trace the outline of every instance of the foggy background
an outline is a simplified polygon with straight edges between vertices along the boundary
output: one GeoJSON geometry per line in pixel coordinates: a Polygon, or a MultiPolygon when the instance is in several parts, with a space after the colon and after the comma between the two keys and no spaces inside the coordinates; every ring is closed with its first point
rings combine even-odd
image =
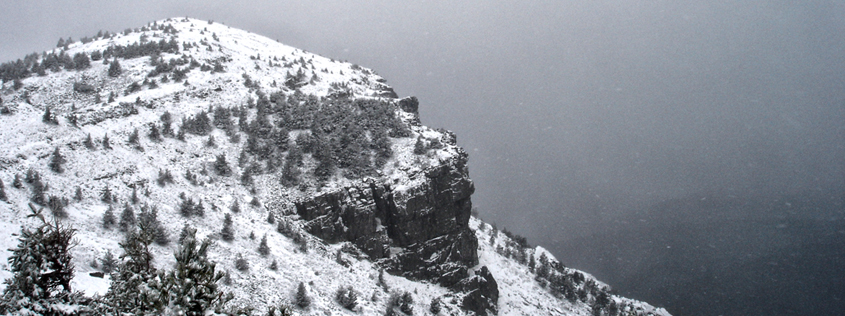
{"type": "MultiPolygon", "coordinates": [[[[817,293],[833,308],[844,308],[845,286],[825,274],[845,267],[843,198],[845,190],[845,2],[839,1],[670,1],[422,1],[410,3],[395,1],[263,1],[253,4],[218,1],[66,1],[3,1],[0,5],[0,61],[7,61],[55,47],[59,38],[93,36],[98,30],[119,31],[169,17],[188,16],[219,22],[276,39],[289,45],[370,68],[385,78],[400,96],[418,96],[423,124],[451,129],[470,156],[470,174],[477,186],[472,199],[482,218],[552,250],[564,264],[591,272],[623,293],[682,314],[754,314],[739,307],[817,293]],[[762,275],[714,275],[740,269],[762,275]],[[795,251],[816,245],[815,257],[795,251]],[[807,286],[770,283],[796,279],[807,286]],[[710,303],[718,301],[728,307],[717,311],[710,303]],[[783,277],[773,281],[775,273],[765,269],[778,269],[783,277]],[[817,274],[798,278],[798,270],[817,274]],[[731,304],[730,297],[744,298],[731,304]]],[[[808,312],[775,305],[777,314],[808,312]]]]}

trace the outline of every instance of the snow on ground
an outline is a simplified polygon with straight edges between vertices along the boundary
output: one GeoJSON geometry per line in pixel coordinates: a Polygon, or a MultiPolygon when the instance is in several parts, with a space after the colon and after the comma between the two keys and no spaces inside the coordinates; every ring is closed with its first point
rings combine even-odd
{"type": "MultiPolygon", "coordinates": [[[[251,33],[208,21],[178,18],[155,22],[173,25],[179,32],[174,37],[181,43],[194,43],[194,47],[176,54],[163,54],[164,61],[186,55],[204,64],[222,60],[227,72],[214,73],[197,70],[189,71],[186,84],[173,81],[127,94],[123,91],[130,83],[143,81],[152,68],[147,57],[119,61],[125,72],[118,79],[106,76],[108,66],[93,60],[90,68],[82,71],[62,71],[43,77],[33,76],[23,80],[25,93],[13,91],[9,82],[1,87],[4,103],[14,108],[13,115],[0,115],[0,177],[5,184],[10,203],[0,202],[0,278],[10,278],[7,261],[21,227],[37,224],[24,216],[29,213],[29,184],[18,190],[10,185],[15,174],[23,175],[30,169],[37,171],[49,186],[48,195],[71,198],[79,186],[84,200],[69,203],[67,223],[77,230],[74,258],[77,273],[72,286],[88,295],[104,294],[108,287],[108,278],[95,278],[88,274],[97,270],[91,263],[109,251],[118,256],[123,232],[103,228],[100,221],[108,205],[100,200],[101,192],[108,186],[120,201],[113,206],[118,218],[136,185],[142,203],[157,207],[158,215],[170,237],[170,245],[152,247],[158,269],[169,269],[174,263],[173,254],[179,233],[185,224],[198,228],[198,236],[214,239],[209,256],[232,282],[223,289],[236,295],[233,304],[266,310],[266,306],[292,302],[299,281],[305,283],[314,302],[306,314],[383,314],[390,293],[413,292],[415,313],[426,314],[430,300],[443,296],[444,314],[461,314],[449,290],[426,282],[416,282],[385,274],[388,292],[378,284],[378,267],[371,262],[343,253],[348,264],[339,264],[336,255],[342,244],[328,245],[310,237],[307,254],[289,238],[276,232],[276,225],[267,222],[269,212],[279,221],[284,217],[297,223],[292,211],[293,202],[302,197],[364,183],[367,179],[351,181],[336,175],[325,187],[302,190],[282,187],[277,174],[255,176],[256,193],[241,185],[238,176],[217,176],[211,167],[217,155],[224,155],[236,175],[242,174],[237,159],[246,138],[243,134],[239,143],[230,143],[223,130],[212,131],[217,147],[206,147],[207,137],[188,134],[184,142],[169,138],[155,143],[146,137],[150,123],[157,122],[164,111],[172,112],[174,123],[212,106],[240,106],[256,94],[243,85],[248,77],[268,92],[280,90],[288,73],[302,72],[309,81],[300,92],[324,97],[343,88],[357,98],[387,98],[382,94],[389,89],[384,80],[369,69],[312,54],[251,33]],[[101,113],[137,100],[156,105],[151,109],[139,105],[137,115],[114,118],[76,128],[63,116],[75,107],[82,115],[101,113]],[[345,310],[333,301],[336,289],[351,285],[359,295],[359,306],[355,313],[345,310]],[[182,217],[178,209],[181,193],[205,206],[205,217],[182,217]],[[228,243],[219,238],[224,217],[236,200],[242,211],[233,215],[235,240],[228,243]],[[95,85],[104,101],[112,91],[117,95],[114,103],[94,103],[94,96],[73,92],[74,81],[95,85]],[[50,155],[57,146],[68,161],[62,174],[49,171],[50,155]],[[59,126],[45,124],[40,120],[46,106],[60,115],[59,126]],[[160,186],[155,182],[161,170],[170,170],[176,183],[160,186]],[[142,151],[126,142],[134,129],[139,129],[142,151]],[[262,237],[266,235],[271,252],[266,258],[256,251],[262,237]],[[234,260],[240,255],[250,263],[249,271],[237,271],[234,260]],[[97,142],[97,150],[87,150],[81,143],[89,133],[97,142]],[[201,183],[193,186],[183,175],[188,171],[198,175],[201,183]],[[104,150],[99,142],[107,134],[114,149],[104,150]],[[256,196],[263,204],[257,208],[248,204],[256,196]],[[274,260],[280,265],[276,272],[268,268],[274,260]]],[[[588,306],[557,299],[535,282],[527,268],[496,253],[484,232],[478,231],[480,266],[487,266],[499,283],[501,315],[588,315],[588,306]]],[[[413,137],[392,139],[393,155],[380,172],[380,181],[390,181],[398,195],[422,181],[424,170],[462,154],[460,148],[448,144],[423,156],[412,153],[418,136],[429,140],[446,138],[446,133],[423,126],[411,126],[413,137]]],[[[141,40],[143,35],[150,41],[169,40],[174,36],[159,31],[145,31],[96,40],[88,44],[74,43],[67,50],[68,55],[104,49],[110,45],[127,45],[141,40]]],[[[406,123],[416,118],[397,109],[406,123]]],[[[313,168],[314,161],[306,154],[305,168],[313,168]]],[[[486,225],[472,218],[472,228],[486,225]]],[[[303,131],[290,131],[290,139],[303,131]]]]}

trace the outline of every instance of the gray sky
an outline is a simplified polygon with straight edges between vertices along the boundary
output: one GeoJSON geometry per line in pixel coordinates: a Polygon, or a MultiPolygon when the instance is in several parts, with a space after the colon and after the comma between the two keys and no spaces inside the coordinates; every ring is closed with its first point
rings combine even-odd
{"type": "Polygon", "coordinates": [[[529,242],[549,245],[602,228],[601,222],[624,211],[666,199],[694,195],[734,195],[794,192],[845,186],[845,1],[630,1],[404,1],[261,1],[253,4],[225,1],[185,1],[177,5],[166,1],[3,1],[0,5],[0,60],[6,61],[54,47],[58,38],[92,36],[99,30],[118,31],[167,17],[186,16],[213,20],[280,40],[284,43],[337,59],[344,59],[376,70],[401,95],[416,95],[420,99],[423,124],[454,130],[470,155],[470,171],[478,189],[472,199],[483,217],[529,238],[529,242]]]}

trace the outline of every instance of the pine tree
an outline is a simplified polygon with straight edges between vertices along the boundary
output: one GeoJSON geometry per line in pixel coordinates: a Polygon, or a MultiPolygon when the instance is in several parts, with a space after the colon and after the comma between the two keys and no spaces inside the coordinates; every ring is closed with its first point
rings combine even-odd
{"type": "Polygon", "coordinates": [[[43,184],[40,178],[36,172],[36,178],[32,182],[32,194],[31,201],[39,205],[46,205],[47,200],[45,195],[45,191],[47,191],[47,185],[43,184]]]}
{"type": "Polygon", "coordinates": [[[9,266],[13,276],[5,281],[6,287],[0,300],[0,314],[19,315],[41,314],[46,315],[68,315],[67,306],[73,309],[74,301],[81,298],[81,294],[72,292],[71,283],[74,273],[74,267],[70,250],[74,245],[72,241],[76,230],[61,225],[60,221],[47,222],[42,215],[31,206],[34,212],[27,217],[35,217],[41,221],[40,225],[32,230],[22,227],[18,247],[10,249],[9,266]]]}
{"type": "Polygon", "coordinates": [[[150,246],[153,241],[153,234],[147,226],[139,225],[138,229],[131,230],[120,244],[124,252],[120,257],[120,261],[116,270],[111,275],[112,283],[103,300],[109,308],[109,314],[120,314],[149,315],[160,314],[165,305],[162,295],[162,287],[161,278],[157,273],[153,264],[154,258],[150,246]]]}
{"type": "Polygon", "coordinates": [[[170,308],[169,314],[175,314],[191,316],[201,316],[220,308],[229,300],[231,296],[225,296],[218,288],[217,282],[223,278],[224,274],[216,269],[216,264],[210,261],[207,257],[208,248],[212,242],[207,238],[200,243],[196,240],[196,230],[191,229],[180,245],[178,250],[174,255],[176,259],[175,269],[167,273],[166,282],[166,291],[170,308]]]}
{"type": "Polygon", "coordinates": [[[112,253],[111,250],[107,250],[106,254],[99,260],[101,269],[104,273],[110,273],[114,271],[118,264],[117,260],[112,253]]]}
{"type": "Polygon", "coordinates": [[[111,77],[117,77],[121,75],[123,71],[116,57],[115,57],[111,63],[110,64],[108,71],[108,75],[111,77]]]}
{"type": "Polygon", "coordinates": [[[341,287],[336,291],[335,298],[338,303],[345,308],[349,310],[353,310],[357,305],[357,294],[351,286],[346,287],[341,287]]]}
{"type": "Polygon", "coordinates": [[[406,291],[401,297],[399,306],[401,311],[407,315],[412,315],[413,313],[413,298],[411,294],[411,293],[406,291]]]}
{"type": "Polygon", "coordinates": [[[414,154],[419,155],[425,154],[426,152],[425,144],[423,141],[421,136],[418,136],[418,137],[414,146],[414,154]]]}
{"type": "Polygon", "coordinates": [[[169,238],[165,229],[161,222],[158,220],[157,213],[158,215],[157,206],[150,207],[146,204],[140,207],[140,212],[138,216],[138,226],[148,227],[148,229],[153,236],[155,244],[166,245],[169,243],[169,238]]]}
{"type": "Polygon", "coordinates": [[[209,135],[209,136],[206,142],[206,147],[214,148],[217,147],[215,139],[213,135],[209,135]]]}
{"type": "Polygon", "coordinates": [[[113,196],[111,191],[108,185],[106,185],[103,190],[101,194],[101,201],[102,201],[109,204],[113,202],[113,196]]]}
{"type": "Polygon", "coordinates": [[[232,213],[238,213],[240,212],[240,208],[238,200],[235,200],[230,209],[232,213]]]}
{"type": "Polygon", "coordinates": [[[77,186],[76,189],[75,193],[74,198],[75,201],[80,202],[82,201],[84,197],[82,192],[81,187],[77,186]]]}
{"type": "Polygon", "coordinates": [[[66,161],[66,160],[59,150],[59,147],[55,147],[55,149],[53,153],[52,154],[51,162],[49,164],[50,169],[55,172],[58,173],[62,173],[64,170],[63,165],[66,161]]]}
{"type": "Polygon", "coordinates": [[[440,313],[441,309],[441,304],[442,304],[439,298],[435,297],[431,301],[429,310],[432,314],[437,315],[440,313]]]}
{"type": "Polygon", "coordinates": [[[19,174],[15,174],[14,179],[12,185],[14,188],[21,189],[23,186],[21,178],[19,174]]]}
{"type": "MultiPolygon", "coordinates": [[[[108,100],[108,103],[111,103],[115,102],[115,94],[112,90],[112,92],[110,92],[108,100]]],[[[104,60],[105,62],[105,59],[104,60]]]]}
{"type": "Polygon", "coordinates": [[[49,198],[47,205],[51,210],[54,217],[59,218],[67,218],[68,214],[64,209],[65,205],[64,201],[56,196],[52,195],[49,198]]]}
{"type": "Polygon", "coordinates": [[[204,217],[205,211],[202,200],[199,200],[199,201],[195,206],[193,214],[200,217],[204,217]]]}
{"type": "Polygon", "coordinates": [[[162,135],[169,137],[173,137],[174,133],[172,127],[172,116],[169,111],[166,111],[160,118],[162,122],[163,126],[162,131],[161,130],[162,135]]]}
{"type": "Polygon", "coordinates": [[[224,217],[224,223],[223,228],[221,232],[221,237],[224,241],[231,242],[234,238],[234,232],[232,226],[232,220],[231,216],[228,212],[224,217]]]}
{"type": "Polygon", "coordinates": [[[116,224],[116,218],[114,214],[113,206],[110,203],[109,205],[103,216],[103,228],[107,229],[111,229],[112,226],[116,224]]]}
{"type": "Polygon", "coordinates": [[[128,143],[130,144],[139,145],[139,133],[137,128],[135,128],[128,138],[128,143]]]}
{"type": "Polygon", "coordinates": [[[296,305],[301,308],[304,309],[309,307],[311,303],[311,299],[308,295],[304,282],[300,282],[298,286],[297,292],[295,297],[296,305]]]}
{"type": "Polygon", "coordinates": [[[219,175],[223,176],[227,176],[231,175],[231,168],[226,160],[225,154],[221,154],[217,156],[214,166],[214,168],[219,175]]]}
{"type": "Polygon", "coordinates": [[[92,150],[96,149],[96,145],[94,143],[90,133],[88,133],[86,138],[84,142],[85,147],[90,150],[92,150]]]}
{"type": "Polygon", "coordinates": [[[149,139],[156,142],[160,142],[162,140],[162,136],[156,124],[151,124],[150,131],[149,136],[148,134],[149,139]]]}
{"type": "Polygon", "coordinates": [[[42,116],[42,122],[55,125],[59,123],[58,122],[55,116],[52,112],[49,106],[45,107],[45,111],[43,115],[42,116]]]}
{"type": "Polygon", "coordinates": [[[105,134],[102,140],[102,145],[104,149],[112,149],[109,138],[107,134],[105,134]]]}
{"type": "Polygon", "coordinates": [[[4,201],[8,201],[8,198],[5,191],[5,186],[1,178],[0,181],[0,200],[4,201]]]}
{"type": "Polygon", "coordinates": [[[188,223],[184,224],[182,229],[180,232],[179,238],[178,241],[180,245],[191,232],[193,229],[194,231],[196,230],[189,225],[188,223]]]}
{"type": "Polygon", "coordinates": [[[263,257],[265,257],[270,254],[270,249],[267,243],[267,235],[265,234],[262,239],[259,246],[258,251],[263,257]]]}
{"type": "Polygon", "coordinates": [[[276,260],[274,259],[271,264],[269,268],[273,271],[277,271],[278,267],[278,264],[276,260]]]}
{"type": "Polygon", "coordinates": [[[249,270],[249,264],[247,260],[243,258],[242,254],[239,253],[236,260],[235,265],[236,269],[240,271],[245,272],[249,270]]]}
{"type": "Polygon", "coordinates": [[[138,204],[140,200],[137,194],[137,188],[135,187],[133,187],[132,195],[130,201],[131,199],[132,204],[138,204]]]}
{"type": "Polygon", "coordinates": [[[268,212],[267,222],[270,224],[274,224],[275,222],[275,217],[273,213],[274,212],[268,212]]]}
{"type": "Polygon", "coordinates": [[[125,203],[124,209],[121,215],[120,220],[118,224],[120,232],[126,232],[132,228],[136,223],[136,219],[134,209],[127,203],[125,203]]]}
{"type": "Polygon", "coordinates": [[[26,173],[25,181],[30,184],[34,182],[35,180],[39,180],[40,178],[40,174],[32,169],[33,168],[29,168],[26,173]]]}

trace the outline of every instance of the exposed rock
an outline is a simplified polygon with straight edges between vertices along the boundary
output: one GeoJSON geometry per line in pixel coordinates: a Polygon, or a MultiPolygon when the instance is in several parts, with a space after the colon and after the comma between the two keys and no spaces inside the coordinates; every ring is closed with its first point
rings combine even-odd
{"type": "Polygon", "coordinates": [[[398,191],[391,188],[388,184],[372,182],[320,195],[296,204],[297,213],[306,221],[305,229],[310,233],[330,243],[351,241],[373,260],[381,259],[388,272],[414,279],[425,279],[450,287],[468,276],[467,269],[477,264],[477,239],[468,226],[471,208],[470,196],[475,191],[466,167],[467,154],[463,153],[425,171],[423,181],[412,187],[398,191]],[[403,247],[402,252],[390,254],[389,247],[403,247]]]}
{"type": "Polygon", "coordinates": [[[479,315],[486,316],[489,312],[493,314],[498,314],[498,308],[497,303],[499,294],[497,283],[485,265],[480,270],[476,271],[475,275],[470,278],[463,280],[454,287],[457,290],[467,292],[461,304],[462,308],[475,312],[479,315]]]}
{"type": "Polygon", "coordinates": [[[419,103],[418,99],[414,96],[410,96],[399,100],[399,105],[400,109],[404,111],[409,113],[418,114],[419,103]]]}

